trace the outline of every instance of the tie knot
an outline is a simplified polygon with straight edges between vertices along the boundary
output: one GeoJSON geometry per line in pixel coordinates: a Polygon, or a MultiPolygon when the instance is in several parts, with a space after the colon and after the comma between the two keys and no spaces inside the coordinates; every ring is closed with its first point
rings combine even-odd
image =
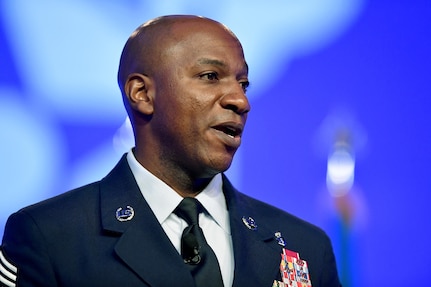
{"type": "Polygon", "coordinates": [[[180,203],[174,211],[175,214],[183,219],[190,225],[198,225],[198,219],[199,213],[203,212],[202,211],[202,207],[200,203],[197,199],[190,197],[185,197],[180,203]]]}

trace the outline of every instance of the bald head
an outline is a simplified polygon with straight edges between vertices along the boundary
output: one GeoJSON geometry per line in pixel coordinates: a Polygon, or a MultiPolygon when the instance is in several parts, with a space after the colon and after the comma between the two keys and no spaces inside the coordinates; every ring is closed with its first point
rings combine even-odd
{"type": "Polygon", "coordinates": [[[211,19],[198,16],[188,15],[170,15],[156,18],[145,23],[138,27],[131,35],[125,45],[120,60],[118,75],[118,84],[124,96],[124,86],[129,75],[133,73],[152,74],[163,64],[163,55],[171,44],[181,41],[185,33],[173,33],[182,29],[189,31],[189,33],[199,32],[199,30],[211,28],[224,30],[236,39],[236,37],[227,27],[220,23],[211,19]]]}

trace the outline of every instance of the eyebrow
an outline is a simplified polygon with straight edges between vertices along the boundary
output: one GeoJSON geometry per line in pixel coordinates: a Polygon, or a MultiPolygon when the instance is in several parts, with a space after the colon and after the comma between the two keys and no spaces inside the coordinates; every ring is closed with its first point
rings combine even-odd
{"type": "Polygon", "coordinates": [[[200,64],[207,65],[214,65],[218,66],[225,67],[227,66],[225,62],[216,59],[202,58],[198,60],[199,65],[200,64]]]}
{"type": "MultiPolygon", "coordinates": [[[[204,65],[213,65],[221,67],[227,67],[227,64],[224,62],[216,59],[204,58],[200,58],[199,60],[198,58],[198,63],[204,65]]],[[[248,65],[247,63],[244,63],[244,65],[243,69],[248,73],[249,70],[248,65]]]]}

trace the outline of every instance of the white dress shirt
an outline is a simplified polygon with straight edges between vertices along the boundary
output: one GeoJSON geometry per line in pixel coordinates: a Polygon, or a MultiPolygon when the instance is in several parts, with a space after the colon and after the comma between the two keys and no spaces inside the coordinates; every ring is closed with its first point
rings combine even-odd
{"type": "MultiPolygon", "coordinates": [[[[223,280],[225,286],[232,286],[233,282],[234,268],[234,263],[233,248],[230,229],[229,216],[224,195],[222,191],[222,179],[221,174],[217,174],[211,181],[206,188],[195,197],[205,208],[209,214],[203,213],[199,214],[199,225],[202,229],[205,237],[208,243],[215,253],[219,263],[223,280]]],[[[128,163],[136,180],[142,194],[147,202],[170,240],[179,253],[181,253],[181,239],[182,233],[187,224],[184,220],[173,213],[174,209],[176,208],[183,198],[170,187],[143,167],[136,159],[132,151],[129,151],[127,158],[128,163]]]]}

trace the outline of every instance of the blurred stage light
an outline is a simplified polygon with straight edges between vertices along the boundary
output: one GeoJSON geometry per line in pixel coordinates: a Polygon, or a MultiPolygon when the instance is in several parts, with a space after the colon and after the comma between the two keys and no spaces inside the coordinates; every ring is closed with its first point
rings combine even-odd
{"type": "Polygon", "coordinates": [[[355,160],[353,153],[348,149],[350,148],[342,144],[336,144],[333,152],[329,155],[327,165],[327,173],[326,180],[328,189],[331,195],[335,197],[339,197],[344,195],[349,192],[354,182],[355,160]]]}

